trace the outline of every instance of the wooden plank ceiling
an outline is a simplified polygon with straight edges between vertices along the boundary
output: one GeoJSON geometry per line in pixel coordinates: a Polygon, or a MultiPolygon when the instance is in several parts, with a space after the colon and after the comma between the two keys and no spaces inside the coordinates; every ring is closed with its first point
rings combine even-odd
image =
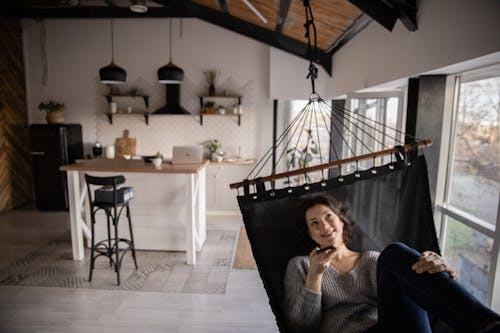
{"type": "MultiPolygon", "coordinates": [[[[115,17],[140,18],[157,17],[195,17],[255,39],[307,59],[309,55],[304,25],[306,18],[303,0],[166,0],[144,1],[149,10],[145,13],[138,14],[128,10],[132,0],[9,0],[0,2],[0,8],[4,16],[60,18],[90,18],[115,17]],[[253,11],[252,6],[262,17],[253,11]]],[[[416,0],[309,0],[313,15],[317,33],[318,61],[330,74],[331,70],[331,59],[333,54],[370,23],[373,19],[391,31],[398,17],[412,31],[416,31],[416,17],[417,9],[416,0]]]]}

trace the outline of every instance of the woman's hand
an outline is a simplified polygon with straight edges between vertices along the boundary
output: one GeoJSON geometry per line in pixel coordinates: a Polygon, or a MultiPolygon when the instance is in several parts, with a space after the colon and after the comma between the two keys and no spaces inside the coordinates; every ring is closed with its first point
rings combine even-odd
{"type": "Polygon", "coordinates": [[[449,267],[442,257],[434,252],[430,251],[424,251],[419,259],[411,268],[416,271],[417,275],[426,272],[430,274],[438,273],[445,271],[449,274],[452,279],[456,279],[456,275],[454,271],[449,267]]]}
{"type": "Polygon", "coordinates": [[[319,275],[323,273],[329,266],[334,253],[336,249],[335,248],[331,249],[324,250],[323,252],[319,253],[318,252],[321,248],[317,247],[311,251],[309,255],[310,267],[309,271],[313,274],[319,275]]]}
{"type": "Polygon", "coordinates": [[[311,251],[309,255],[309,261],[310,265],[309,270],[306,277],[306,282],[305,284],[307,288],[315,292],[321,292],[321,285],[322,275],[326,270],[329,266],[336,249],[335,248],[326,250],[324,252],[318,253],[319,247],[317,247],[311,251]]]}

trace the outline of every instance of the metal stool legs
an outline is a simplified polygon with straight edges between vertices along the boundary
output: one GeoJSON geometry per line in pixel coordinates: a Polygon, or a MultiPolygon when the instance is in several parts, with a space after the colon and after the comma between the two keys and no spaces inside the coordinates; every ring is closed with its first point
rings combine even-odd
{"type": "Polygon", "coordinates": [[[131,245],[132,254],[136,270],[138,269],[138,267],[136,257],[135,244],[132,227],[130,212],[130,209],[128,205],[126,208],[126,211],[129,224],[129,228],[131,245]]]}
{"type": "Polygon", "coordinates": [[[90,263],[89,282],[92,281],[93,270],[95,267],[95,259],[101,255],[109,258],[110,268],[112,265],[117,277],[117,285],[121,284],[120,270],[123,257],[128,250],[132,250],[132,256],[134,261],[135,269],[138,269],[132,225],[130,210],[128,205],[125,207],[126,211],[130,234],[130,240],[119,238],[119,221],[120,213],[117,214],[113,207],[95,209],[91,214],[91,234],[92,242],[90,258],[90,263]],[[107,232],[108,236],[106,240],[101,241],[96,244],[95,239],[95,214],[98,209],[102,209],[106,212],[107,226],[107,232]],[[125,242],[129,246],[125,248],[120,248],[120,242],[125,242]],[[114,230],[114,236],[111,235],[111,224],[113,224],[114,230]]]}

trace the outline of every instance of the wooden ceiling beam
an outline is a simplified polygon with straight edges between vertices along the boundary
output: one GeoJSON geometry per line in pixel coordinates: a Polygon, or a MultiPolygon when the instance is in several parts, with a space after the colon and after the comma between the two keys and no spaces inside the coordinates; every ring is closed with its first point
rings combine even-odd
{"type": "Polygon", "coordinates": [[[284,25],[285,22],[289,11],[291,0],[280,0],[280,5],[279,12],[275,29],[275,32],[280,33],[282,33],[284,25]]]}

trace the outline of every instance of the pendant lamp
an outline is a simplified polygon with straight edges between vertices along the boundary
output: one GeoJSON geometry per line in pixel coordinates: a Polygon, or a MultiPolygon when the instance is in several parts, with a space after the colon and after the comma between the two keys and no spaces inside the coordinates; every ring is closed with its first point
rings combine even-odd
{"type": "Polygon", "coordinates": [[[111,52],[112,58],[110,64],[100,69],[99,72],[101,82],[105,84],[123,84],[126,80],[126,76],[127,74],[125,70],[114,63],[114,43],[113,38],[114,40],[113,29],[113,20],[111,17],[111,52]]]}
{"type": "Polygon", "coordinates": [[[183,80],[184,76],[184,71],[172,62],[172,20],[173,19],[169,18],[170,28],[170,54],[169,63],[162,67],[157,70],[158,82],[162,84],[181,84],[183,80]]]}

